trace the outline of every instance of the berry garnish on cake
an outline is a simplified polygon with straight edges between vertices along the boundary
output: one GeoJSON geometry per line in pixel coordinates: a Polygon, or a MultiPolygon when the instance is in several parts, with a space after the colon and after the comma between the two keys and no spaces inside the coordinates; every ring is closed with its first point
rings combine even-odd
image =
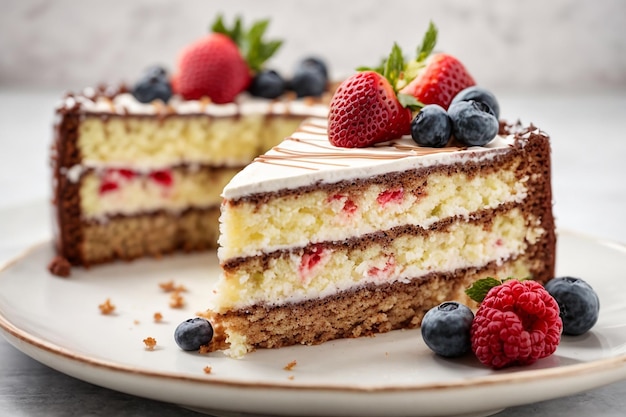
{"type": "Polygon", "coordinates": [[[149,103],[155,100],[160,100],[167,104],[173,93],[171,83],[168,77],[167,70],[161,66],[154,65],[147,68],[139,79],[132,88],[132,94],[140,103],[149,103]]]}
{"type": "Polygon", "coordinates": [[[509,279],[502,282],[491,277],[477,282],[467,290],[467,294],[480,304],[471,327],[471,336],[472,350],[480,362],[495,369],[516,365],[529,365],[554,353],[559,344],[563,324],[559,314],[559,306],[556,301],[540,283],[530,280],[521,280],[509,279]]]}
{"type": "Polygon", "coordinates": [[[460,61],[450,54],[432,53],[437,41],[437,30],[432,21],[413,60],[405,60],[401,48],[395,43],[389,56],[376,68],[363,67],[339,86],[331,100],[329,116],[329,137],[332,144],[339,147],[368,147],[409,133],[418,145],[428,147],[445,147],[453,136],[461,144],[469,146],[483,146],[492,140],[498,132],[499,106],[493,94],[482,88],[475,88],[475,81],[460,61]]]}
{"type": "Polygon", "coordinates": [[[356,73],[341,84],[331,100],[329,118],[329,140],[335,146],[348,148],[367,147],[382,142],[397,138],[408,132],[411,116],[410,109],[406,108],[399,102],[391,84],[385,76],[373,71],[365,71],[356,73]]]}
{"type": "Polygon", "coordinates": [[[256,21],[249,30],[244,29],[241,19],[237,18],[233,26],[229,29],[224,23],[220,16],[212,26],[212,32],[189,45],[183,50],[179,58],[177,71],[174,77],[176,91],[186,99],[199,99],[206,96],[217,104],[233,102],[238,94],[246,90],[252,81],[255,72],[259,72],[266,60],[270,58],[283,43],[277,40],[267,41],[263,39],[269,20],[256,21]]]}

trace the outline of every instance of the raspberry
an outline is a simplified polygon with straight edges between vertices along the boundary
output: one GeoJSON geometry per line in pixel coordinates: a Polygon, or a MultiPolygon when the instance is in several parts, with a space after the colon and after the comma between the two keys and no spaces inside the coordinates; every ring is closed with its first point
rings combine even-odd
{"type": "Polygon", "coordinates": [[[553,297],[538,282],[509,280],[500,285],[491,288],[480,305],[471,328],[472,349],[480,362],[495,369],[516,365],[528,365],[554,353],[559,343],[563,325],[559,313],[559,306],[553,297]]]}

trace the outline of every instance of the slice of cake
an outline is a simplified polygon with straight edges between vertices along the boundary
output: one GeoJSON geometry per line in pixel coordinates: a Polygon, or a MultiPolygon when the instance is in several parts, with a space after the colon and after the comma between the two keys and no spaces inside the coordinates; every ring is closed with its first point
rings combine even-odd
{"type": "Polygon", "coordinates": [[[53,192],[56,224],[55,239],[58,256],[49,268],[56,274],[67,275],[70,269],[55,264],[91,265],[119,259],[128,260],[147,255],[158,256],[178,250],[201,250],[216,247],[221,190],[237,172],[258,156],[293,132],[306,117],[327,115],[328,72],[325,63],[312,57],[300,62],[290,84],[293,91],[287,91],[286,82],[276,71],[266,69],[263,64],[278,48],[282,42],[262,40],[268,21],[257,21],[247,32],[239,19],[230,30],[219,17],[212,32],[186,47],[179,59],[175,74],[171,76],[162,67],[150,67],[133,87],[87,89],[81,93],[68,95],[56,109],[55,136],[52,148],[53,192]]]}
{"type": "Polygon", "coordinates": [[[354,337],[401,328],[418,326],[425,311],[446,300],[464,300],[464,290],[479,277],[530,277],[543,283],[554,276],[555,239],[550,180],[550,148],[548,135],[530,126],[509,134],[505,130],[485,147],[423,148],[407,137],[371,148],[357,149],[337,148],[328,142],[326,119],[309,119],[291,137],[240,172],[223,191],[219,258],[224,271],[213,298],[214,323],[224,328],[233,357],[257,347],[270,348],[296,344],[315,344],[340,337],[354,337]]]}
{"type": "Polygon", "coordinates": [[[477,86],[458,59],[440,53],[421,63],[434,45],[435,30],[432,24],[416,61],[405,63],[397,44],[381,69],[361,71],[346,79],[337,89],[330,103],[329,118],[310,118],[289,138],[245,168],[224,188],[218,254],[223,272],[214,292],[209,316],[218,333],[212,349],[226,349],[226,353],[237,358],[256,348],[274,348],[297,344],[318,344],[329,340],[419,326],[426,311],[448,299],[470,303],[463,291],[478,279],[489,276],[529,278],[543,283],[553,277],[555,261],[555,235],[552,208],[549,137],[538,128],[498,125],[499,104],[490,92],[477,86]],[[412,67],[422,67],[413,81],[408,75],[412,67]]]}

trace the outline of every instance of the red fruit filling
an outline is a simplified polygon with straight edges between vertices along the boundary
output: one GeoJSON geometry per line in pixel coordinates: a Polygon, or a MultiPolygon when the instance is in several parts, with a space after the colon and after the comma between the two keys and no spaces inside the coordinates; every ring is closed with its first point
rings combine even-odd
{"type": "Polygon", "coordinates": [[[302,282],[309,281],[311,277],[312,271],[321,261],[325,251],[322,246],[314,246],[305,250],[305,252],[302,256],[298,270],[299,277],[302,282]]]}
{"type": "Polygon", "coordinates": [[[391,254],[387,260],[384,267],[382,268],[375,267],[371,267],[368,271],[368,275],[374,277],[381,279],[386,279],[390,277],[395,268],[396,264],[395,258],[391,254]]]}
{"type": "Polygon", "coordinates": [[[392,189],[386,190],[382,192],[377,196],[377,200],[378,204],[384,207],[388,204],[397,204],[401,203],[404,197],[404,192],[402,188],[398,189],[392,189]]]}
{"type": "Polygon", "coordinates": [[[99,190],[99,193],[102,194],[119,189],[121,182],[127,181],[133,178],[135,174],[132,170],[126,169],[107,169],[104,173],[101,178],[101,182],[99,190]]]}
{"type": "Polygon", "coordinates": [[[119,187],[117,183],[112,181],[103,180],[100,185],[99,189],[99,193],[102,194],[113,191],[118,189],[119,187]]]}
{"type": "Polygon", "coordinates": [[[154,171],[149,174],[150,178],[158,184],[165,187],[170,187],[173,183],[173,177],[171,171],[167,170],[160,170],[158,171],[154,171]]]}
{"type": "Polygon", "coordinates": [[[331,196],[327,199],[328,202],[339,201],[343,201],[344,203],[342,209],[343,212],[349,215],[351,215],[355,213],[358,208],[358,207],[354,201],[350,199],[346,196],[340,194],[336,194],[331,196]]]}

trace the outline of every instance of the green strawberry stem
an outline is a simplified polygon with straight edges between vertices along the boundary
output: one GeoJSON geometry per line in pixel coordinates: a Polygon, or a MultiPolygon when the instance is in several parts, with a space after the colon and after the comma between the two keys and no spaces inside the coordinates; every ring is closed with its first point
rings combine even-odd
{"type": "Polygon", "coordinates": [[[429,26],[423,38],[421,45],[417,47],[416,56],[416,61],[421,62],[425,61],[426,59],[433,51],[437,41],[438,30],[432,21],[430,21],[429,26]]]}
{"type": "Polygon", "coordinates": [[[425,61],[432,52],[436,44],[438,32],[436,27],[432,21],[431,21],[421,43],[417,48],[416,53],[416,58],[407,62],[404,57],[400,46],[395,42],[390,53],[377,67],[358,67],[356,71],[374,71],[382,75],[389,81],[395,92],[401,105],[414,111],[417,111],[426,106],[411,95],[405,94],[397,94],[400,90],[411,82],[418,75],[420,70],[425,67],[425,61]]]}
{"type": "Polygon", "coordinates": [[[245,31],[241,18],[237,17],[232,27],[228,28],[225,24],[221,15],[219,15],[211,28],[214,33],[221,33],[230,37],[237,45],[249,68],[254,72],[258,72],[262,69],[265,62],[276,53],[276,51],[282,46],[283,40],[275,40],[265,41],[263,38],[269,24],[269,19],[261,20],[253,23],[249,30],[245,31]]]}

